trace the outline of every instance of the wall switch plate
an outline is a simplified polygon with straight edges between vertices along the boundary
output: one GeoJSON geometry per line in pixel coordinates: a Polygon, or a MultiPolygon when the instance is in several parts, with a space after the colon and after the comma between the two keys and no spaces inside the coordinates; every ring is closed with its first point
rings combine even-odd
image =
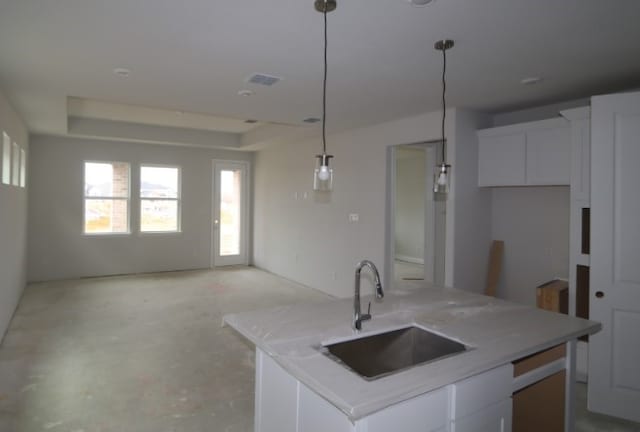
{"type": "Polygon", "coordinates": [[[357,213],[353,213],[349,214],[349,222],[354,223],[360,222],[359,221],[359,214],[357,213]]]}

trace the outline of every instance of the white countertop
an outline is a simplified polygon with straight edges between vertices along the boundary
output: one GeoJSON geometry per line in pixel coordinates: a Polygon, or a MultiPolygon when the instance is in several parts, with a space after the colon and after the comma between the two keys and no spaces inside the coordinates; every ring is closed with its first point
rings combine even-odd
{"type": "Polygon", "coordinates": [[[368,300],[372,302],[372,320],[363,323],[363,330],[358,333],[352,329],[353,299],[330,300],[224,316],[224,321],[273,358],[276,362],[300,381],[345,413],[353,421],[394,404],[458,381],[585,334],[596,332],[600,327],[599,323],[541,310],[493,298],[453,289],[430,287],[413,290],[397,290],[386,295],[382,302],[373,301],[371,296],[362,296],[362,309],[366,310],[368,300]],[[463,353],[419,366],[371,381],[367,381],[323,354],[316,348],[320,345],[403,327],[413,323],[474,348],[463,353]]]}

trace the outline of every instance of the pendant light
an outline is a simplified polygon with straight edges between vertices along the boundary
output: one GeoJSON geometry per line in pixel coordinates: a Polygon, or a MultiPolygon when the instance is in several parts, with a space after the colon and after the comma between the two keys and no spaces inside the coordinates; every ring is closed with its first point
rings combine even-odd
{"type": "Polygon", "coordinates": [[[314,170],[314,180],[313,187],[315,191],[332,191],[333,171],[329,165],[330,159],[334,157],[326,153],[326,99],[327,77],[327,47],[328,43],[327,32],[327,13],[336,9],[337,5],[336,0],[315,0],[314,6],[317,11],[322,13],[324,18],[324,65],[322,115],[322,146],[323,144],[322,154],[316,156],[316,166],[314,170]]]}
{"type": "Polygon", "coordinates": [[[444,39],[435,43],[434,48],[439,51],[442,51],[443,58],[442,81],[442,106],[441,143],[442,147],[441,162],[440,164],[436,165],[436,171],[434,176],[433,193],[440,194],[446,196],[449,191],[450,173],[451,165],[446,163],[446,143],[445,130],[446,108],[446,51],[450,49],[455,45],[453,40],[444,39]]]}

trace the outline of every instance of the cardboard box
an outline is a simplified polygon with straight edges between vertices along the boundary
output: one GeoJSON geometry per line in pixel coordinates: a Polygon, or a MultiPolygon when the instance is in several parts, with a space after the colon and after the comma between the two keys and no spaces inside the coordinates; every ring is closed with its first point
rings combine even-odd
{"type": "Polygon", "coordinates": [[[536,288],[537,292],[537,307],[543,309],[564,314],[568,314],[568,282],[563,280],[556,279],[545,283],[536,288]]]}

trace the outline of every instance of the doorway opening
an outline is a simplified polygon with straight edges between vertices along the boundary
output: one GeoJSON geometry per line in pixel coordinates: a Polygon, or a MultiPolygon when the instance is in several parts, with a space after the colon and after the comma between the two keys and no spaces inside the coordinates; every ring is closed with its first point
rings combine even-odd
{"type": "Polygon", "coordinates": [[[397,287],[412,281],[420,281],[440,285],[444,284],[445,264],[445,201],[434,198],[433,187],[434,166],[439,157],[438,150],[440,141],[392,146],[387,149],[387,228],[386,267],[387,283],[397,287]]]}
{"type": "Polygon", "coordinates": [[[212,267],[232,265],[248,265],[248,218],[249,192],[248,177],[249,163],[244,161],[213,160],[213,211],[212,267]]]}

